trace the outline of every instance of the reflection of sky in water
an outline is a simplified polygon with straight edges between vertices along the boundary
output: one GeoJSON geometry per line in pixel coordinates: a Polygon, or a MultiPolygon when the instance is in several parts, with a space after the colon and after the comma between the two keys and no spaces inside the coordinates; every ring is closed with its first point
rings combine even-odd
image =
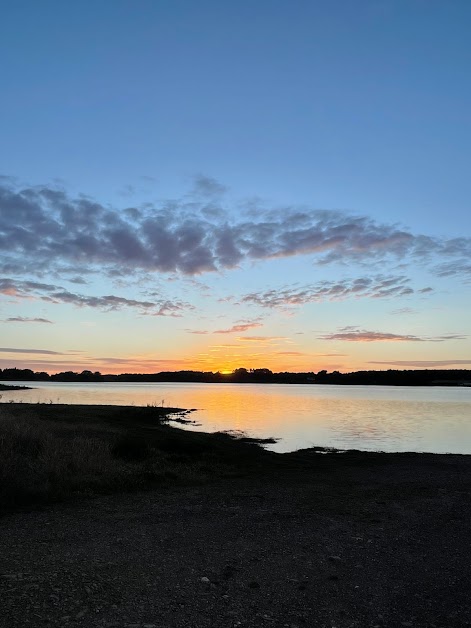
{"type": "Polygon", "coordinates": [[[23,392],[2,392],[2,402],[13,400],[28,402],[139,405],[150,404],[199,409],[192,417],[202,425],[190,428],[208,431],[223,430],[240,430],[254,436],[265,437],[272,436],[282,439],[272,448],[278,451],[286,451],[314,445],[389,451],[419,451],[471,453],[471,388],[439,388],[320,386],[282,385],[178,384],[74,384],[42,382],[30,384],[37,389],[23,392]]]}

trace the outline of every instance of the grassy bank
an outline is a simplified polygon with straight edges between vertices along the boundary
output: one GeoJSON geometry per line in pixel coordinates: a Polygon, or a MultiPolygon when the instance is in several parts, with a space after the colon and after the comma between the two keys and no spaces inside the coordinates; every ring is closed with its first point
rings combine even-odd
{"type": "Polygon", "coordinates": [[[168,425],[168,418],[185,420],[181,410],[156,407],[132,407],[38,404],[10,404],[0,404],[0,508],[7,509],[91,494],[143,489],[157,485],[196,482],[203,482],[210,478],[248,472],[261,465],[266,458],[275,456],[249,440],[240,440],[223,433],[209,434],[186,431],[168,425]]]}
{"type": "Polygon", "coordinates": [[[419,491],[422,496],[444,490],[452,478],[470,478],[471,456],[406,453],[394,454],[353,451],[343,453],[317,448],[282,454],[265,450],[258,441],[235,437],[225,433],[211,434],[180,429],[168,424],[168,419],[187,420],[189,415],[181,410],[156,407],[0,403],[0,511],[106,493],[143,490],[154,487],[206,483],[213,480],[241,478],[266,480],[275,487],[287,482],[293,486],[306,485],[322,492],[338,484],[351,496],[356,495],[361,503],[360,493],[365,487],[379,495],[385,490],[404,495],[419,491]]]}

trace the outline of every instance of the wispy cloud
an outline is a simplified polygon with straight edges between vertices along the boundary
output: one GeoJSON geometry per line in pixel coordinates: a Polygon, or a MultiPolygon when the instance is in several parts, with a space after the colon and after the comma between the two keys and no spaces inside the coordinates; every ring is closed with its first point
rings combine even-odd
{"type": "Polygon", "coordinates": [[[342,279],[338,281],[321,281],[314,284],[293,287],[289,286],[267,290],[263,292],[254,292],[243,295],[240,302],[257,305],[263,307],[270,308],[298,306],[310,303],[326,301],[339,301],[349,298],[395,298],[408,296],[413,294],[414,290],[410,287],[408,278],[404,276],[389,276],[378,275],[371,277],[362,277],[354,279],[342,279]]]}
{"type": "Polygon", "coordinates": [[[318,357],[347,357],[348,355],[349,354],[341,353],[316,353],[315,356],[318,357]]]}
{"type": "Polygon", "coordinates": [[[50,320],[40,317],[34,317],[36,318],[28,317],[17,316],[15,317],[11,317],[4,319],[4,322],[9,322],[32,323],[44,323],[51,324],[54,322],[50,320]]]}
{"type": "Polygon", "coordinates": [[[379,361],[369,361],[368,364],[385,365],[391,365],[404,367],[435,368],[454,366],[463,366],[471,364],[471,359],[448,359],[446,360],[401,360],[379,361]]]}
{"type": "Polygon", "coordinates": [[[298,351],[280,351],[276,352],[276,355],[293,356],[303,356],[307,355],[306,353],[298,351]]]}
{"type": "Polygon", "coordinates": [[[248,322],[244,323],[236,324],[229,328],[214,331],[213,333],[218,334],[224,334],[239,333],[247,331],[251,329],[263,327],[263,323],[256,321],[252,322],[248,322]]]}
{"type": "Polygon", "coordinates": [[[404,308],[399,308],[391,311],[390,314],[395,315],[401,315],[405,314],[407,315],[412,314],[416,314],[417,310],[414,309],[409,307],[402,307],[404,308]]]}
{"type": "Polygon", "coordinates": [[[23,354],[31,354],[52,355],[56,356],[59,355],[65,355],[64,353],[48,350],[42,349],[22,348],[18,348],[0,347],[0,352],[4,353],[23,354]]]}
{"type": "Polygon", "coordinates": [[[274,211],[261,209],[255,218],[233,218],[219,199],[225,187],[213,179],[203,176],[196,180],[192,193],[178,200],[120,210],[100,203],[84,195],[73,197],[63,190],[48,186],[20,187],[7,178],[0,181],[0,247],[2,251],[1,273],[32,273],[71,270],[80,265],[97,272],[142,270],[189,275],[236,267],[246,260],[263,260],[279,257],[310,255],[319,263],[341,262],[345,263],[413,259],[421,263],[434,257],[435,264],[440,258],[444,265],[436,271],[446,275],[468,273],[471,254],[471,238],[440,239],[413,233],[394,224],[383,224],[364,216],[354,216],[334,210],[301,210],[289,207],[274,211]]]}
{"type": "Polygon", "coordinates": [[[88,307],[106,311],[114,311],[126,308],[138,309],[139,313],[156,316],[181,316],[184,311],[195,309],[191,304],[178,300],[161,299],[150,301],[144,301],[120,297],[115,295],[93,296],[71,292],[59,286],[37,282],[16,280],[9,278],[0,278],[0,294],[21,298],[35,298],[52,304],[71,304],[78,307],[88,307]]]}
{"type": "Polygon", "coordinates": [[[200,174],[193,178],[193,185],[191,191],[191,195],[200,196],[204,198],[218,198],[223,195],[228,191],[228,188],[212,177],[200,174]]]}
{"type": "Polygon", "coordinates": [[[462,277],[466,282],[471,281],[471,263],[468,258],[466,259],[462,259],[454,261],[445,262],[437,266],[435,270],[437,275],[443,277],[458,276],[462,277]]]}
{"type": "Polygon", "coordinates": [[[467,338],[467,336],[454,334],[448,334],[440,336],[435,336],[429,337],[423,336],[398,334],[389,332],[370,331],[348,327],[336,333],[325,334],[318,337],[319,339],[332,341],[363,342],[443,342],[451,340],[462,340],[467,338]]]}
{"type": "Polygon", "coordinates": [[[273,342],[283,340],[290,340],[286,337],[280,336],[241,336],[236,339],[241,342],[273,342]]]}
{"type": "Polygon", "coordinates": [[[194,361],[188,358],[174,359],[162,359],[137,356],[123,357],[82,355],[76,356],[65,353],[52,352],[44,350],[16,350],[12,353],[18,354],[18,358],[10,357],[6,359],[0,357],[0,368],[30,368],[34,370],[53,372],[72,370],[79,371],[86,369],[95,371],[99,369],[102,373],[113,372],[155,372],[168,370],[189,369],[194,367],[194,361]],[[23,354],[31,354],[26,357],[19,357],[23,354]],[[33,357],[34,353],[38,357],[33,357]]]}

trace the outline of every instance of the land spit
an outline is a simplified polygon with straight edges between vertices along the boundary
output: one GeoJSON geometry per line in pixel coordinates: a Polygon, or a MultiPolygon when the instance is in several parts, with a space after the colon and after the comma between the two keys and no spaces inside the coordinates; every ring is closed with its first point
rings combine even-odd
{"type": "MultiPolygon", "coordinates": [[[[29,492],[19,483],[17,499],[11,491],[3,490],[3,515],[0,519],[0,626],[172,627],[179,628],[276,626],[285,627],[458,627],[471,625],[470,512],[471,456],[419,454],[341,453],[310,450],[278,455],[253,443],[222,436],[188,432],[161,423],[166,410],[151,408],[2,404],[0,421],[9,427],[2,441],[13,464],[14,454],[45,481],[47,465],[66,476],[61,483],[52,472],[47,491],[38,484],[29,492]],[[100,443],[97,452],[112,451],[104,466],[87,466],[83,482],[78,482],[79,471],[53,459],[53,445],[60,443],[64,451],[93,451],[92,443],[100,443]],[[23,441],[10,425],[34,426],[23,441]],[[107,479],[90,477],[94,473],[111,474],[107,479]]],[[[12,475],[3,467],[3,482],[12,475]]]]}

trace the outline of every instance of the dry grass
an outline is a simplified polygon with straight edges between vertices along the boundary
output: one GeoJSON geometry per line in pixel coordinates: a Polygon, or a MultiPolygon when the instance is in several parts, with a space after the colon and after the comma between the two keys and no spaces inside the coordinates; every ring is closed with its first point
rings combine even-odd
{"type": "Polygon", "coordinates": [[[111,456],[109,444],[100,439],[87,436],[73,435],[67,439],[56,434],[53,430],[34,417],[17,418],[6,416],[0,422],[0,501],[6,505],[23,505],[39,501],[62,498],[72,492],[83,492],[105,486],[110,482],[120,482],[126,470],[111,456]]]}
{"type": "Polygon", "coordinates": [[[0,509],[8,509],[70,498],[75,496],[117,491],[143,489],[157,484],[200,482],[215,476],[237,473],[260,455],[261,449],[255,445],[236,441],[228,435],[195,433],[174,428],[164,424],[161,415],[150,427],[152,408],[131,408],[127,415],[124,408],[97,408],[95,423],[93,409],[87,408],[81,413],[82,406],[64,406],[16,404],[0,404],[0,509]]]}

